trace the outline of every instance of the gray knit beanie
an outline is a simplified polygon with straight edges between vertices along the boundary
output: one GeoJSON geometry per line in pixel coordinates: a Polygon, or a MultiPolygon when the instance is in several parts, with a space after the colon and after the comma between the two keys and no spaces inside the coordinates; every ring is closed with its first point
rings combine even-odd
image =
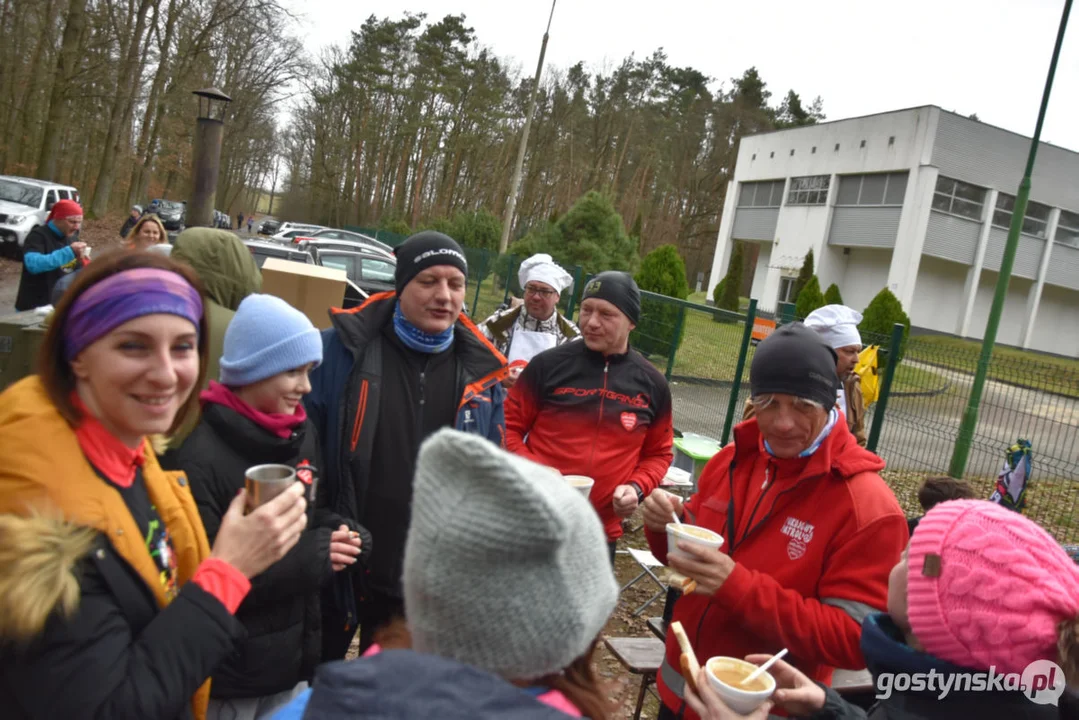
{"type": "Polygon", "coordinates": [[[611,568],[604,531],[593,506],[555,471],[505,452],[478,435],[443,429],[421,445],[416,471],[411,522],[405,549],[403,578],[405,611],[415,650],[450,658],[513,680],[531,680],[563,670],[584,653],[599,634],[618,601],[618,586],[611,568]]]}

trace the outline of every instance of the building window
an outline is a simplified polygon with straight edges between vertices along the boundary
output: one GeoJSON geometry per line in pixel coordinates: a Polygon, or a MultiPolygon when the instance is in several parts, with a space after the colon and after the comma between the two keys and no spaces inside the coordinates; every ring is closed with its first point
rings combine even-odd
{"type": "Polygon", "coordinates": [[[795,151],[796,150],[792,149],[790,151],[790,155],[792,158],[795,154],[795,151]]]}
{"type": "Polygon", "coordinates": [[[812,146],[811,150],[811,154],[815,154],[817,150],[817,148],[816,146],[812,146]]]}
{"type": "Polygon", "coordinates": [[[752,154],[751,160],[755,160],[756,158],[756,153],[752,154]]]}
{"type": "Polygon", "coordinates": [[[895,142],[895,136],[890,136],[888,142],[889,147],[894,146],[895,142]]]}
{"type": "Polygon", "coordinates": [[[862,139],[860,143],[860,148],[865,148],[866,146],[866,140],[862,139]]]}
{"type": "Polygon", "coordinates": [[[838,143],[836,143],[834,147],[834,151],[837,152],[840,150],[840,144],[838,143]]]}
{"type": "Polygon", "coordinates": [[[849,205],[892,206],[902,206],[909,172],[904,172],[842,176],[839,180],[839,185],[836,202],[837,206],[849,205]]]}
{"type": "Polygon", "coordinates": [[[949,178],[941,176],[937,181],[932,205],[933,209],[943,212],[978,221],[982,219],[986,193],[986,189],[949,178]]]}
{"type": "Polygon", "coordinates": [[[738,202],[738,207],[780,207],[785,183],[784,179],[775,181],[747,182],[741,182],[738,202]]]}
{"type": "Polygon", "coordinates": [[[774,151],[771,151],[770,154],[770,159],[774,158],[774,151]]]}
{"type": "Polygon", "coordinates": [[[777,302],[793,302],[796,300],[792,296],[795,283],[797,278],[784,276],[780,278],[779,292],[778,295],[777,302]]]}
{"type": "Polygon", "coordinates": [[[824,205],[827,201],[830,179],[829,175],[820,175],[818,176],[807,176],[791,178],[790,190],[788,194],[787,203],[791,205],[824,205]]]}
{"type": "Polygon", "coordinates": [[[1056,242],[1079,248],[1079,214],[1061,210],[1055,237],[1056,242]]]}
{"type": "MultiPolygon", "coordinates": [[[[1049,206],[1028,200],[1025,216],[1022,224],[1021,233],[1041,238],[1046,238],[1048,221],[1050,210],[1049,206]]],[[[992,224],[998,228],[1008,229],[1011,223],[1015,202],[1015,196],[999,193],[996,206],[993,215],[992,224]]]]}

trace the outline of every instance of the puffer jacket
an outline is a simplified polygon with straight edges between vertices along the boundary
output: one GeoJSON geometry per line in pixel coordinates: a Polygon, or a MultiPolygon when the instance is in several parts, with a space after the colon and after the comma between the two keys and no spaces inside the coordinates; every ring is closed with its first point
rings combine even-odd
{"type": "MultiPolygon", "coordinates": [[[[209,330],[207,371],[202,390],[208,386],[209,381],[218,379],[220,358],[223,352],[224,335],[242,300],[249,295],[261,291],[261,273],[249,250],[235,234],[226,230],[207,228],[188,228],[178,236],[170,256],[172,260],[184,263],[190,266],[203,284],[206,294],[206,317],[209,330]]],[[[193,430],[198,421],[197,415],[191,414],[169,440],[167,448],[177,449],[193,430]]]]}
{"type": "Polygon", "coordinates": [[[169,601],[139,528],[119,493],[98,476],[82,452],[75,434],[49,399],[38,377],[31,375],[0,394],[0,443],[6,458],[0,466],[0,703],[3,717],[19,719],[90,718],[101,720],[121,718],[199,719],[205,716],[210,674],[243,635],[243,628],[219,600],[190,580],[210,549],[185,476],[163,471],[148,444],[144,444],[143,480],[151,502],[168,530],[181,590],[169,601]]]}
{"type": "MultiPolygon", "coordinates": [[[[308,505],[308,526],[295,546],[283,558],[252,580],[251,590],[237,611],[236,618],[243,624],[248,636],[213,673],[212,697],[218,698],[252,698],[283,692],[311,678],[321,654],[320,589],[334,576],[329,559],[330,535],[340,526],[348,522],[316,503],[308,505]]],[[[273,463],[306,469],[316,490],[320,486],[321,462],[317,435],[309,422],[298,427],[289,438],[278,437],[232,409],[212,402],[205,402],[198,426],[180,449],[163,457],[165,466],[185,471],[211,544],[215,538],[225,512],[238,491],[243,488],[246,469],[258,464],[273,463]]],[[[364,537],[364,548],[370,548],[370,537],[364,537]]]]}
{"type": "MultiPolygon", "coordinates": [[[[947,720],[966,718],[981,720],[1062,720],[1079,716],[1079,702],[1071,691],[1066,691],[1058,700],[1059,704],[1035,704],[1020,691],[996,690],[967,690],[963,683],[974,685],[973,676],[980,671],[956,666],[914,649],[904,643],[902,633],[888,615],[872,614],[863,621],[861,647],[873,677],[878,701],[868,712],[846,702],[833,689],[825,687],[826,703],[822,710],[810,716],[812,720],[947,720]],[[896,678],[902,676],[904,690],[896,690],[896,678]],[[957,682],[962,689],[955,690],[957,682]],[[920,689],[911,689],[915,683],[920,689]]],[[[988,673],[981,673],[988,682],[988,673]]]]}

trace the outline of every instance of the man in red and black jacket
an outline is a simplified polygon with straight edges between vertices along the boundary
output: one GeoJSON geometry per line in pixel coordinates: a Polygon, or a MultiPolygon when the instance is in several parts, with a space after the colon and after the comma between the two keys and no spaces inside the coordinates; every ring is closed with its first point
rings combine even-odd
{"type": "Polygon", "coordinates": [[[621,519],[631,516],[646,496],[657,487],[671,464],[673,436],[671,394],[665,378],[643,356],[629,348],[628,336],[640,318],[640,292],[631,276],[623,272],[607,271],[594,276],[584,290],[579,321],[583,342],[568,343],[539,354],[530,361],[506,399],[506,447],[512,451],[567,474],[585,475],[595,480],[590,498],[604,525],[613,563],[615,543],[622,534],[621,519]]]}

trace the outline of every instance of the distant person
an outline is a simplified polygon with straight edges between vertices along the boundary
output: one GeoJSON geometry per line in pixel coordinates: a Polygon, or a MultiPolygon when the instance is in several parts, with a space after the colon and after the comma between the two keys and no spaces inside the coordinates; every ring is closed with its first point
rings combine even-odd
{"type": "Polygon", "coordinates": [[[64,276],[74,272],[79,268],[79,260],[87,244],[76,239],[83,220],[83,210],[76,201],[64,199],[54,204],[44,225],[35,226],[28,234],[24,242],[22,274],[15,304],[15,310],[24,311],[50,304],[55,285],[64,276]]]}
{"type": "MultiPolygon", "coordinates": [[[[975,492],[966,480],[953,478],[946,476],[927,477],[917,494],[919,503],[923,511],[923,515],[937,505],[948,500],[971,499],[975,498],[975,492]]],[[[909,533],[913,533],[922,517],[908,518],[909,533]]]]}
{"type": "Polygon", "coordinates": [[[247,230],[249,234],[252,232],[254,221],[253,216],[248,216],[246,222],[247,226],[247,230]]]}
{"type": "Polygon", "coordinates": [[[240,212],[237,217],[237,230],[242,230],[244,221],[244,216],[243,212],[240,212]]]}
{"type": "Polygon", "coordinates": [[[143,214],[143,208],[139,205],[133,205],[129,214],[120,230],[120,234],[121,238],[126,238],[128,234],[143,214]]]}
{"type": "Polygon", "coordinates": [[[580,331],[574,323],[557,310],[561,292],[572,286],[573,278],[548,255],[540,253],[532,256],[522,262],[518,272],[518,278],[524,293],[524,301],[494,314],[478,326],[484,334],[507,359],[515,371],[503,382],[505,387],[512,387],[522,367],[539,353],[580,337],[580,331]]]}
{"type": "Polygon", "coordinates": [[[167,232],[158,216],[150,214],[143,217],[136,223],[131,232],[126,245],[129,249],[138,250],[148,250],[150,247],[168,242],[167,232]]]}

